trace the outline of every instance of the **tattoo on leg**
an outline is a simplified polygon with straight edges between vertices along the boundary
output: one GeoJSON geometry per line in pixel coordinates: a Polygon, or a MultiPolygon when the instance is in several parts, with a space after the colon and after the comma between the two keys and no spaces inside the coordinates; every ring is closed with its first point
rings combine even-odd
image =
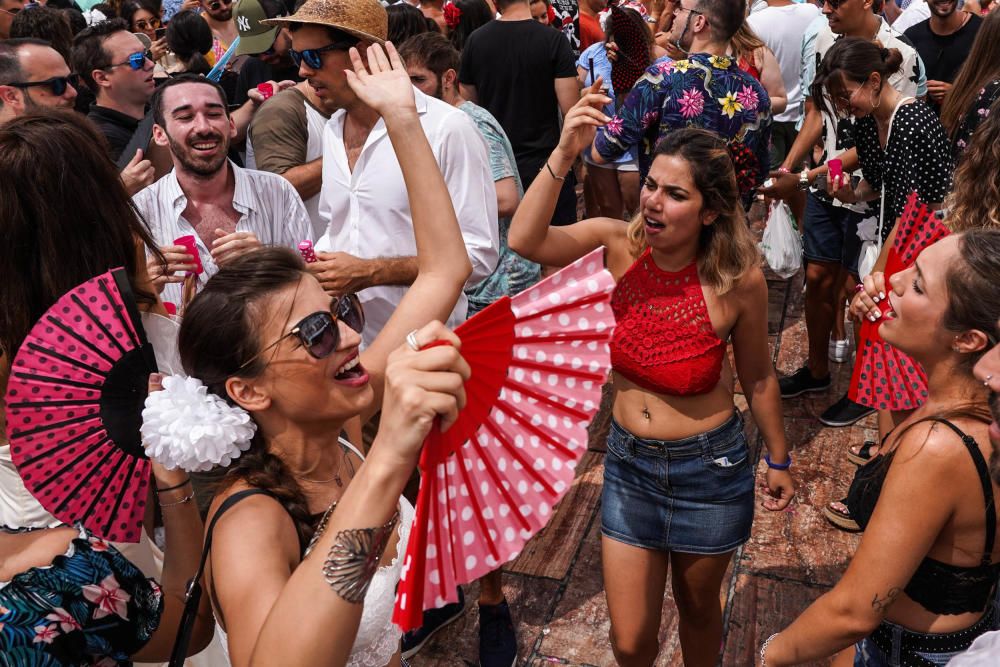
{"type": "Polygon", "coordinates": [[[879,613],[886,613],[897,597],[902,590],[900,587],[895,587],[890,589],[884,598],[880,598],[876,592],[871,604],[872,608],[879,613]]]}
{"type": "Polygon", "coordinates": [[[323,570],[324,577],[329,586],[344,600],[353,604],[358,604],[363,602],[370,583],[378,568],[380,560],[399,516],[397,511],[385,525],[375,528],[342,530],[338,533],[324,563],[323,570]]]}

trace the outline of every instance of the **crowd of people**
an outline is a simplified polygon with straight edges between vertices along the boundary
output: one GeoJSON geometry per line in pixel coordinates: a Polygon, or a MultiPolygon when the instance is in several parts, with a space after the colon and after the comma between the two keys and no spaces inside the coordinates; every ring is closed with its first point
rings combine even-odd
{"type": "MultiPolygon", "coordinates": [[[[153,460],[147,517],[139,544],[111,544],[80,523],[63,523],[41,506],[17,471],[0,411],[0,665],[156,664],[207,666],[290,665],[403,666],[466,609],[464,597],[423,613],[422,627],[403,634],[391,617],[414,515],[417,460],[432,425],[450,426],[464,407],[470,369],[454,327],[601,247],[613,280],[607,443],[600,514],[602,569],[614,659],[626,667],[655,665],[669,574],[685,666],[717,665],[724,634],[720,592],[734,554],[752,535],[755,504],[778,513],[795,501],[797,464],[785,435],[783,401],[830,391],[835,364],[853,368],[848,388],[817,419],[829,428],[847,427],[877,412],[878,438],[843,452],[853,483],[823,506],[829,528],[864,533],[841,580],[775,635],[756,638],[756,665],[977,666],[1000,664],[1000,290],[1000,16],[986,0],[579,0],[575,22],[561,0],[110,0],[0,0],[0,254],[0,390],[33,324],[63,295],[94,276],[122,266],[141,312],[180,323],[175,345],[184,373],[213,408],[253,426],[245,451],[229,465],[196,475],[153,460]],[[797,371],[779,378],[769,349],[767,268],[754,235],[785,205],[801,233],[807,349],[797,371]],[[744,431],[752,418],[763,443],[763,479],[744,431]],[[185,606],[188,581],[200,581],[206,595],[185,606]],[[750,409],[743,414],[733,401],[737,381],[750,409]]],[[[516,617],[497,569],[478,580],[479,665],[519,665],[516,617]]],[[[147,391],[170,392],[173,379],[153,373],[147,391]]]]}

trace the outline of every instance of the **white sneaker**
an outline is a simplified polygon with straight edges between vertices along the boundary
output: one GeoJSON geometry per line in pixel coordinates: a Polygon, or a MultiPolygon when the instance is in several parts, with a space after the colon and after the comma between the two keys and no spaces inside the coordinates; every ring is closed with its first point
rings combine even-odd
{"type": "Polygon", "coordinates": [[[836,340],[830,339],[828,347],[828,355],[831,362],[838,363],[844,363],[848,359],[851,346],[851,338],[840,340],[836,340]]]}

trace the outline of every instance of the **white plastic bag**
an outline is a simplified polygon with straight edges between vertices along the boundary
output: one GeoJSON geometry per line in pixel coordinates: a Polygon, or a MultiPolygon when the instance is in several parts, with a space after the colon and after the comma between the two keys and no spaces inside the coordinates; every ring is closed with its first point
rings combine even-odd
{"type": "Polygon", "coordinates": [[[801,237],[795,225],[790,209],[785,202],[776,200],[772,204],[760,246],[762,252],[770,268],[779,276],[786,279],[795,275],[802,266],[802,242],[801,237]]]}

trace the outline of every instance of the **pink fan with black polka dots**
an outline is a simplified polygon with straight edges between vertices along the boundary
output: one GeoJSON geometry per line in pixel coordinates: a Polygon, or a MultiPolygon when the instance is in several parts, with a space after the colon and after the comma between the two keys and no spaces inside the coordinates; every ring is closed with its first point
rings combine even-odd
{"type": "Polygon", "coordinates": [[[425,442],[420,461],[421,485],[392,620],[405,631],[421,626],[422,612],[456,600],[456,586],[471,582],[516,557],[532,536],[542,529],[574,479],[574,469],[587,447],[587,428],[599,407],[602,387],[610,367],[609,342],[615,323],[609,302],[615,281],[603,267],[602,247],[517,296],[499,300],[455,330],[462,342],[461,353],[473,370],[465,387],[468,401],[455,424],[445,434],[434,428],[425,442]]]}
{"type": "Polygon", "coordinates": [[[111,541],[138,543],[149,483],[149,462],[142,449],[139,429],[149,374],[156,371],[156,359],[139,320],[139,313],[124,269],[115,269],[79,285],[57,301],[32,328],[13,361],[5,399],[7,423],[12,459],[27,488],[50,514],[67,523],[81,522],[96,535],[111,541]]]}

